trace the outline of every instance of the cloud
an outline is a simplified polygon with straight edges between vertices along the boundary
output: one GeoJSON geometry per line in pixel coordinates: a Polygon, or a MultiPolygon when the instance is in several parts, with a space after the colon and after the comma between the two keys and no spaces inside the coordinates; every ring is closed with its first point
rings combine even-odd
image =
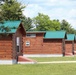
{"type": "Polygon", "coordinates": [[[50,16],[51,19],[57,19],[61,20],[64,19],[68,21],[70,24],[71,22],[71,24],[76,30],[76,25],[75,27],[76,23],[75,24],[76,20],[76,16],[75,18],[76,14],[76,0],[23,0],[23,4],[25,2],[26,5],[28,2],[28,5],[25,9],[23,13],[25,15],[28,17],[31,17],[32,18],[38,15],[38,12],[45,14],[49,16],[50,16]]]}
{"type": "Polygon", "coordinates": [[[76,17],[75,14],[76,16],[76,9],[71,9],[68,15],[68,17],[72,18],[76,17]]]}
{"type": "Polygon", "coordinates": [[[23,14],[27,16],[27,17],[31,17],[31,18],[37,15],[38,13],[38,12],[42,11],[42,7],[41,7],[37,4],[31,4],[27,6],[24,11],[23,14]]]}
{"type": "Polygon", "coordinates": [[[76,29],[76,20],[74,19],[67,19],[67,20],[71,25],[72,23],[72,27],[76,29]]]}

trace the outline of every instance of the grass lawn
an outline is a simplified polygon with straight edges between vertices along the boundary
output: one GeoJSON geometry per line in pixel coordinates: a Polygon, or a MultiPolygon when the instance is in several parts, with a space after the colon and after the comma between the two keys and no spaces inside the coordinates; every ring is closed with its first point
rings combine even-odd
{"type": "Polygon", "coordinates": [[[76,61],[76,56],[72,57],[31,57],[31,59],[33,59],[39,62],[43,62],[56,61],[76,61]]]}
{"type": "MultiPolygon", "coordinates": [[[[20,65],[22,64],[14,65],[0,65],[0,75],[76,75],[76,64],[75,63],[71,63],[67,64],[67,63],[62,64],[64,63],[60,64],[56,63],[58,64],[30,64],[20,65]]],[[[47,58],[48,57],[44,58],[31,58],[38,61],[42,62],[46,61],[44,62],[51,61],[75,61],[76,59],[76,57],[51,57],[47,58]]]]}
{"type": "Polygon", "coordinates": [[[18,64],[20,65],[0,65],[0,75],[76,75],[76,64],[34,64],[30,65],[32,64],[22,65],[18,64]]]}

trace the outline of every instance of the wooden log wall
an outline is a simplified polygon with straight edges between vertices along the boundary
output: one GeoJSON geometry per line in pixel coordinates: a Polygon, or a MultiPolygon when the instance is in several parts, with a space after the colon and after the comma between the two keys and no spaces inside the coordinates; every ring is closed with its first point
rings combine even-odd
{"type": "Polygon", "coordinates": [[[12,45],[12,39],[8,37],[9,38],[4,39],[6,38],[0,39],[0,60],[3,59],[12,59],[12,48],[13,50],[12,45]]]}
{"type": "Polygon", "coordinates": [[[29,37],[24,37],[23,40],[24,44],[23,42],[23,51],[24,49],[23,53],[26,54],[62,54],[62,40],[56,39],[58,40],[52,39],[53,40],[47,39],[43,39],[43,35],[45,34],[36,34],[36,37],[33,38],[29,37]],[[26,46],[25,42],[26,44],[26,41],[30,41],[30,46],[26,46]]]}

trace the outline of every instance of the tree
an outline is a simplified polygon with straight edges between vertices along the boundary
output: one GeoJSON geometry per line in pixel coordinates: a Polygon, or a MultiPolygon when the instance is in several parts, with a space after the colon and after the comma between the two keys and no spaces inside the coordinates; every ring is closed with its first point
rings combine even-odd
{"type": "MultiPolygon", "coordinates": [[[[2,22],[5,20],[20,20],[24,17],[23,16],[22,12],[25,6],[23,6],[18,2],[16,1],[18,0],[3,0],[4,2],[4,4],[2,5],[0,5],[0,23],[4,23],[2,22]]],[[[6,31],[7,33],[10,29],[10,28],[2,26],[0,26],[0,29],[6,31]]],[[[2,25],[4,24],[0,24],[2,25]]]]}
{"type": "Polygon", "coordinates": [[[47,15],[41,14],[43,13],[38,13],[38,16],[34,17],[33,21],[36,26],[36,30],[44,31],[55,30],[59,30],[60,28],[60,22],[56,20],[52,20],[54,21],[50,20],[50,17],[47,15]]]}
{"type": "Polygon", "coordinates": [[[2,16],[4,19],[5,20],[20,20],[22,17],[22,11],[25,6],[21,6],[21,4],[15,0],[6,0],[4,4],[1,6],[1,10],[2,16]]]}
{"type": "Polygon", "coordinates": [[[48,15],[43,15],[45,14],[38,13],[38,16],[34,17],[33,20],[34,23],[36,27],[36,30],[44,31],[49,29],[47,28],[50,28],[50,19],[48,15]]]}
{"type": "Polygon", "coordinates": [[[72,27],[66,20],[62,20],[61,25],[61,30],[64,30],[68,33],[73,33],[74,34],[75,33],[76,35],[76,30],[73,28],[72,27]]]}
{"type": "Polygon", "coordinates": [[[29,17],[24,17],[24,19],[22,19],[24,27],[25,27],[26,31],[31,30],[32,27],[33,29],[32,23],[32,19],[29,17]]]}
{"type": "Polygon", "coordinates": [[[3,5],[4,4],[4,0],[0,0],[0,5],[3,5]]]}
{"type": "Polygon", "coordinates": [[[3,0],[0,0],[0,23],[4,22],[3,21],[2,12],[1,11],[1,7],[3,4],[3,0]]]}
{"type": "Polygon", "coordinates": [[[1,9],[0,12],[0,23],[3,23],[3,19],[1,9]]]}
{"type": "Polygon", "coordinates": [[[61,27],[60,24],[59,20],[52,20],[52,26],[53,30],[60,30],[61,27]]]}

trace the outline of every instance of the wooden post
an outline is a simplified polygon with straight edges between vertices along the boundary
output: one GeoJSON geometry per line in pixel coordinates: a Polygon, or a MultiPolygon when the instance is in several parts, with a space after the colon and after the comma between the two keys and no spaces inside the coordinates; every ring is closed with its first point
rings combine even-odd
{"type": "Polygon", "coordinates": [[[74,41],[72,41],[72,53],[74,56],[74,41]]]}
{"type": "MultiPolygon", "coordinates": [[[[13,45],[13,52],[12,57],[13,55],[13,60],[16,60],[17,61],[17,56],[16,45],[16,37],[14,33],[12,37],[13,45]]],[[[17,63],[18,62],[16,62],[16,63],[17,63]]]]}
{"type": "Polygon", "coordinates": [[[65,39],[62,39],[62,51],[64,57],[65,55],[65,39]]]}

